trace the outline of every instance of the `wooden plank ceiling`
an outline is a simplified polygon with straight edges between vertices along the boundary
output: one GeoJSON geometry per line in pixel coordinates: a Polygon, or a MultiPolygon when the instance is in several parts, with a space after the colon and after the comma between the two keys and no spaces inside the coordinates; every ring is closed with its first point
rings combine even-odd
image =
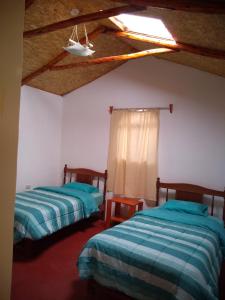
{"type": "MultiPolygon", "coordinates": [[[[78,57],[68,54],[62,49],[66,44],[71,34],[72,26],[42,34],[39,34],[24,38],[23,83],[33,87],[59,95],[64,95],[96,79],[124,63],[126,60],[114,60],[105,59],[106,63],[79,64],[82,62],[104,57],[115,56],[126,54],[132,54],[128,59],[136,57],[133,53],[143,50],[147,50],[159,47],[154,44],[121,37],[114,33],[108,32],[111,30],[120,30],[108,19],[95,20],[95,21],[85,23],[96,52],[92,58],[78,57]],[[50,68],[54,62],[54,66],[73,65],[71,68],[50,68]]],[[[165,9],[161,7],[151,7],[149,6],[145,8],[137,6],[132,6],[131,11],[136,10],[135,14],[157,18],[161,19],[176,41],[180,42],[181,46],[188,44],[189,50],[175,52],[173,51],[158,55],[157,57],[181,64],[193,67],[198,69],[225,77],[225,14],[220,13],[214,8],[213,12],[207,13],[191,12],[185,9],[177,10],[165,9]],[[209,53],[215,53],[214,57],[210,57],[209,53]],[[198,46],[197,53],[194,46],[198,46]],[[210,52],[211,49],[215,50],[210,52]]],[[[133,1],[87,0],[80,0],[76,1],[72,0],[30,0],[26,2],[25,25],[25,32],[40,28],[50,24],[73,18],[70,13],[73,8],[77,8],[80,12],[79,17],[97,12],[101,10],[110,12],[111,9],[127,6],[143,2],[142,4],[157,3],[157,0],[151,1],[133,1]]],[[[84,38],[83,23],[78,26],[80,38],[84,38]]],[[[179,2],[179,0],[173,1],[172,2],[179,2]]]]}

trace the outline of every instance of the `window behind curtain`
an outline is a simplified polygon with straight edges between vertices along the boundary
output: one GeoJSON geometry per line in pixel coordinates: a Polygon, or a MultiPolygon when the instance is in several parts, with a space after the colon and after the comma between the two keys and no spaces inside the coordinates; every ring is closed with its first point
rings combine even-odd
{"type": "Polygon", "coordinates": [[[108,181],[108,190],[114,193],[132,197],[139,197],[151,200],[155,200],[155,186],[157,174],[158,139],[159,125],[159,110],[143,111],[137,112],[139,111],[114,110],[111,117],[109,150],[108,161],[108,172],[109,176],[108,181]]]}

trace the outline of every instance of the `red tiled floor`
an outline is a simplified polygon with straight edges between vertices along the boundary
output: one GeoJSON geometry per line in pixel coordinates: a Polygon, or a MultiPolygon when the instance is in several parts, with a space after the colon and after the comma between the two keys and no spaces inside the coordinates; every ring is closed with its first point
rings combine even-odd
{"type": "MultiPolygon", "coordinates": [[[[76,262],[83,247],[87,240],[94,235],[100,232],[104,229],[104,223],[100,220],[89,220],[69,227],[47,238],[32,244],[32,249],[29,248],[29,244],[25,245],[22,243],[21,247],[16,247],[14,253],[13,273],[12,282],[12,293],[11,300],[88,300],[88,285],[86,281],[79,280],[78,271],[76,266],[76,262]]],[[[116,299],[130,299],[121,294],[98,286],[96,298],[93,294],[93,299],[105,299],[109,300],[116,299]]],[[[224,288],[225,278],[225,265],[223,266],[220,286],[224,288]]],[[[225,300],[225,289],[221,288],[221,300],[225,300]]]]}

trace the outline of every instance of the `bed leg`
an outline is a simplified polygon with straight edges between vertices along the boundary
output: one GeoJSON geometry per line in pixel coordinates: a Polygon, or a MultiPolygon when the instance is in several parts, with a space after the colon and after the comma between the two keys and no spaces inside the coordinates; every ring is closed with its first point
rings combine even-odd
{"type": "Polygon", "coordinates": [[[105,219],[105,204],[102,204],[99,209],[99,218],[104,221],[105,219]]]}
{"type": "Polygon", "coordinates": [[[96,296],[96,286],[94,281],[93,280],[89,280],[88,283],[88,287],[87,300],[93,300],[97,299],[96,296]]]}

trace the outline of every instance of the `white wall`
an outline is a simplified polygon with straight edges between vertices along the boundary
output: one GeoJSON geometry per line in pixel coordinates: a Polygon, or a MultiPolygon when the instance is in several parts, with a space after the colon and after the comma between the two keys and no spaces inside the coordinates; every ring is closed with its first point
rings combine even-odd
{"type": "Polygon", "coordinates": [[[17,171],[17,191],[23,191],[28,184],[32,187],[43,185],[56,185],[61,183],[61,174],[62,170],[60,167],[61,143],[62,113],[62,97],[38,90],[24,85],[21,90],[21,101],[20,112],[19,135],[18,156],[17,171]]]}
{"type": "Polygon", "coordinates": [[[166,106],[170,103],[174,103],[174,113],[170,115],[169,111],[161,111],[161,119],[159,145],[159,175],[162,180],[190,182],[214,188],[224,189],[225,183],[225,79],[217,76],[180,65],[153,58],[146,58],[129,62],[91,83],[69,94],[64,97],[63,116],[62,160],[61,168],[65,162],[72,166],[93,168],[102,171],[107,167],[107,161],[110,115],[107,111],[109,106],[120,107],[166,106]]]}

